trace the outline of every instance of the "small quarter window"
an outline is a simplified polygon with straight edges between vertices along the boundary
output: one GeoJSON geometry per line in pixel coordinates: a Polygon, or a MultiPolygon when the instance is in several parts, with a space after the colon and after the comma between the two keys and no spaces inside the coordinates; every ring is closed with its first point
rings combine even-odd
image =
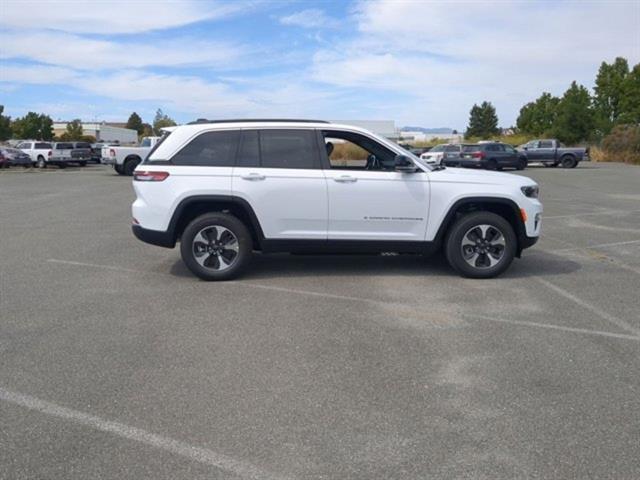
{"type": "Polygon", "coordinates": [[[236,152],[238,147],[239,131],[221,131],[207,132],[198,136],[172,157],[171,163],[175,165],[196,166],[229,167],[234,165],[236,152]]]}

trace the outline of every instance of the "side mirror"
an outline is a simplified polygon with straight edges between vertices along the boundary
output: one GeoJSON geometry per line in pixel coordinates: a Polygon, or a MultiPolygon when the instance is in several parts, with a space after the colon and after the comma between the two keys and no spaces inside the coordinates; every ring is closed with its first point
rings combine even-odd
{"type": "Polygon", "coordinates": [[[416,171],[416,167],[412,161],[405,155],[399,154],[395,156],[394,165],[395,171],[407,173],[413,173],[416,171]]]}

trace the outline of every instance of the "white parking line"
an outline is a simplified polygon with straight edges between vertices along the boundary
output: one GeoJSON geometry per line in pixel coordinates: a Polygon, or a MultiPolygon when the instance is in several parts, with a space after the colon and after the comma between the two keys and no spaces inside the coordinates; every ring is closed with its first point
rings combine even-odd
{"type": "Polygon", "coordinates": [[[616,317],[592,305],[560,287],[544,279],[534,276],[533,279],[550,289],[554,291],[561,296],[571,301],[585,309],[588,310],[601,318],[636,336],[640,336],[640,329],[633,326],[623,320],[616,317]]]}
{"type": "MultiPolygon", "coordinates": [[[[631,335],[561,326],[562,325],[545,324],[513,320],[499,319],[482,315],[462,314],[463,317],[483,319],[506,323],[559,330],[618,338],[629,339],[640,341],[640,331],[625,322],[602,311],[573,296],[568,292],[538,277],[533,278],[583,307],[591,311],[602,318],[636,335],[631,335]]],[[[260,284],[244,281],[232,281],[224,283],[266,290],[303,295],[360,302],[388,308],[396,305],[402,309],[413,308],[409,305],[395,304],[365,297],[350,296],[321,292],[260,284]]],[[[149,273],[144,271],[104,265],[53,259],[48,259],[49,262],[96,268],[102,268],[119,271],[141,273],[149,273]]],[[[419,311],[424,314],[423,310],[419,311]]]]}
{"type": "Polygon", "coordinates": [[[48,415],[56,417],[140,443],[178,455],[197,462],[208,465],[245,478],[259,480],[268,480],[285,478],[265,472],[250,464],[213,451],[205,448],[196,447],[175,439],[155,434],[141,429],[117,422],[110,421],[99,417],[65,407],[27,395],[7,390],[0,386],[0,400],[48,415]]]}
{"type": "Polygon", "coordinates": [[[589,249],[602,248],[617,246],[621,246],[635,244],[640,243],[640,239],[638,240],[634,240],[619,242],[609,243],[590,245],[583,247],[577,247],[565,248],[552,251],[555,252],[567,252],[577,250],[589,249]]]}
{"type": "Polygon", "coordinates": [[[640,210],[635,209],[633,210],[605,210],[597,212],[587,212],[571,214],[564,215],[548,216],[543,217],[544,220],[562,219],[571,218],[585,216],[613,215],[619,215],[630,214],[640,212],[640,210]]]}
{"type": "Polygon", "coordinates": [[[563,326],[552,324],[546,324],[534,322],[516,320],[512,320],[476,314],[462,314],[463,318],[472,320],[476,319],[481,320],[485,320],[516,325],[557,330],[571,332],[601,336],[624,339],[640,342],[640,336],[621,334],[603,331],[594,330],[563,326]]]}

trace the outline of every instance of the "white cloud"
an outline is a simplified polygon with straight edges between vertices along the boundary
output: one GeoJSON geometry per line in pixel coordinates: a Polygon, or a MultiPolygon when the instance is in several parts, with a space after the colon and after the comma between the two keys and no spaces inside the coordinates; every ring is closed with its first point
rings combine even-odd
{"type": "Polygon", "coordinates": [[[114,1],[94,0],[2,0],[0,25],[18,28],[33,26],[77,33],[118,34],[134,34],[142,32],[178,27],[202,21],[223,18],[247,9],[249,4],[244,1],[231,2],[186,0],[177,1],[173,0],[154,1],[144,0],[118,0],[114,1]]]}
{"type": "Polygon", "coordinates": [[[547,90],[560,95],[574,78],[590,87],[601,61],[611,61],[617,56],[623,56],[633,63],[640,61],[640,42],[637,26],[640,22],[640,4],[636,2],[589,2],[525,3],[513,1],[491,2],[421,2],[397,0],[359,1],[352,15],[359,35],[346,41],[338,40],[328,47],[324,46],[313,57],[311,75],[315,80],[338,87],[384,91],[406,97],[399,105],[380,94],[376,102],[390,118],[462,128],[472,104],[486,99],[495,102],[503,125],[513,124],[520,106],[547,90]]]}
{"type": "Polygon", "coordinates": [[[174,39],[166,44],[147,44],[129,41],[121,43],[113,41],[92,39],[66,33],[46,31],[0,31],[0,58],[24,58],[44,63],[65,66],[72,66],[77,69],[90,69],[141,68],[151,66],[173,67],[195,65],[222,68],[246,53],[244,48],[224,42],[201,41],[196,39],[182,38],[174,39]]]}
{"type": "Polygon", "coordinates": [[[338,20],[327,16],[324,11],[314,8],[307,9],[285,16],[278,18],[281,24],[289,26],[295,26],[305,28],[333,28],[339,25],[338,20]]]}

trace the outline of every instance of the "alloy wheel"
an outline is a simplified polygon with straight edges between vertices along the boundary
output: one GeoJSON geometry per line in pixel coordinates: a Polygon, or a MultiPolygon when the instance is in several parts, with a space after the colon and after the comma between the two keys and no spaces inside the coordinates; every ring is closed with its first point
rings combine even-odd
{"type": "Polygon", "coordinates": [[[506,242],[503,233],[493,225],[481,224],[470,228],[464,235],[461,243],[462,255],[466,263],[475,268],[485,269],[493,267],[501,261],[505,253],[506,242]]]}
{"type": "Polygon", "coordinates": [[[204,228],[197,233],[194,238],[192,244],[192,250],[194,258],[199,265],[205,268],[217,271],[221,271],[226,270],[234,265],[239,255],[239,245],[237,237],[231,230],[219,225],[212,225],[204,228]]]}

